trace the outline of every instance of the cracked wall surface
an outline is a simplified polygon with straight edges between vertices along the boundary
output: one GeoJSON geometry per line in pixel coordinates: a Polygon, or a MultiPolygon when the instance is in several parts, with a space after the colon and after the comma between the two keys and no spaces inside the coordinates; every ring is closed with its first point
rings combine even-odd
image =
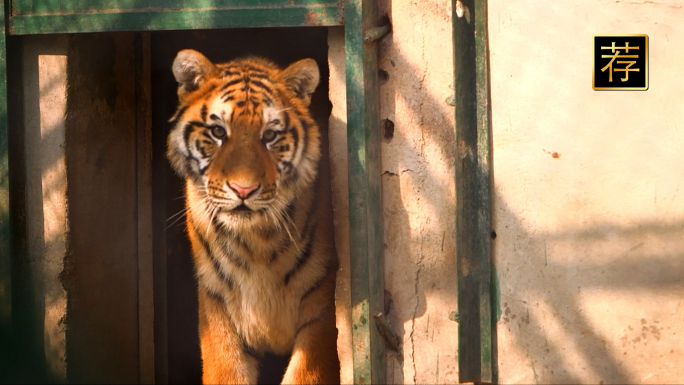
{"type": "Polygon", "coordinates": [[[493,248],[500,290],[500,316],[497,329],[500,379],[502,383],[681,383],[684,375],[684,124],[682,64],[684,60],[684,3],[675,1],[600,1],[550,2],[489,0],[488,5],[491,70],[494,192],[493,222],[497,235],[493,248]],[[649,38],[649,89],[645,91],[593,91],[592,86],[592,40],[594,34],[647,34],[649,38]]]}
{"type": "MultiPolygon", "coordinates": [[[[454,383],[458,381],[457,358],[457,323],[449,319],[449,314],[457,308],[457,289],[455,255],[454,117],[453,108],[447,101],[453,94],[453,70],[451,12],[449,1],[379,1],[379,14],[389,16],[394,31],[379,41],[380,93],[380,112],[382,135],[382,170],[386,303],[389,323],[402,341],[398,352],[387,350],[387,383],[454,383]]],[[[342,263],[338,281],[338,325],[340,329],[339,350],[342,363],[342,383],[352,383],[348,315],[339,305],[349,303],[348,282],[348,234],[344,234],[347,217],[346,148],[344,98],[344,66],[342,30],[331,29],[329,43],[331,101],[333,105],[330,127],[331,159],[338,251],[342,263]]]]}
{"type": "Polygon", "coordinates": [[[379,43],[379,67],[388,73],[380,88],[380,117],[393,124],[393,131],[384,130],[382,147],[384,238],[386,296],[392,300],[388,317],[394,330],[403,340],[399,352],[387,351],[387,383],[454,383],[458,381],[457,323],[449,319],[449,314],[457,308],[457,289],[455,253],[454,109],[447,101],[453,94],[453,50],[450,2],[431,1],[380,1],[380,15],[389,15],[394,31],[379,43]]]}

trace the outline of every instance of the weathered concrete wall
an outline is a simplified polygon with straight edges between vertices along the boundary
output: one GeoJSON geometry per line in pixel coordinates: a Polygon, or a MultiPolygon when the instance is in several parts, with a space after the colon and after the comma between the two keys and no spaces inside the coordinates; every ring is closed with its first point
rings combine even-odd
{"type": "MultiPolygon", "coordinates": [[[[497,234],[494,246],[500,316],[497,324],[500,379],[502,383],[675,383],[684,378],[684,196],[680,191],[684,172],[682,89],[684,80],[678,73],[684,60],[684,29],[677,25],[684,17],[684,6],[671,2],[617,2],[513,3],[497,0],[489,2],[494,174],[493,226],[497,234]],[[593,34],[644,33],[650,36],[650,90],[643,92],[598,92],[591,89],[592,38],[593,34]]],[[[381,12],[390,16],[394,32],[380,42],[380,67],[389,75],[381,88],[381,118],[388,119],[387,136],[382,146],[386,288],[393,301],[389,319],[403,341],[401,353],[388,353],[388,383],[457,382],[457,325],[447,318],[456,307],[456,288],[453,167],[453,108],[444,102],[453,92],[453,58],[449,2],[381,2],[381,12]]],[[[344,80],[343,35],[331,33],[330,47],[332,118],[330,132],[339,250],[342,260],[338,298],[341,304],[348,300],[346,227],[346,170],[344,95],[337,92],[344,80]]],[[[344,360],[349,336],[340,335],[340,351],[343,362],[343,381],[351,380],[351,362],[344,360]]],[[[340,328],[348,327],[346,313],[340,311],[340,328]]]]}
{"type": "Polygon", "coordinates": [[[493,134],[494,201],[495,259],[500,287],[501,317],[498,324],[500,382],[506,383],[680,383],[684,377],[684,183],[684,124],[682,64],[684,60],[684,3],[675,1],[597,1],[551,2],[490,0],[489,5],[493,134]],[[592,91],[592,38],[594,34],[634,34],[649,34],[650,62],[648,91],[592,91]]]}
{"type": "Polygon", "coordinates": [[[457,292],[455,244],[454,109],[446,101],[453,93],[453,51],[450,1],[380,1],[380,15],[387,14],[392,22],[393,33],[380,42],[379,67],[388,73],[387,81],[380,89],[380,117],[394,124],[393,136],[386,130],[382,147],[385,260],[385,283],[393,304],[389,316],[390,322],[403,341],[400,354],[388,354],[388,383],[454,383],[458,381],[457,338],[458,324],[449,319],[449,314],[457,308],[457,292]]]}
{"type": "MultiPolygon", "coordinates": [[[[382,39],[379,46],[379,66],[385,73],[381,75],[380,98],[380,115],[383,120],[382,169],[386,298],[391,301],[388,318],[394,330],[403,339],[399,353],[388,351],[387,383],[454,383],[458,381],[457,354],[457,324],[449,319],[449,314],[457,308],[457,289],[455,255],[455,197],[453,144],[454,138],[454,108],[445,102],[453,93],[453,72],[451,10],[449,2],[431,0],[427,1],[380,1],[380,14],[390,17],[394,31],[382,39]]],[[[342,30],[331,29],[329,37],[330,51],[330,97],[333,108],[329,127],[338,251],[341,262],[338,280],[338,326],[340,330],[339,349],[342,365],[342,383],[352,383],[349,313],[349,253],[346,151],[346,117],[344,91],[344,42],[342,30]]]]}

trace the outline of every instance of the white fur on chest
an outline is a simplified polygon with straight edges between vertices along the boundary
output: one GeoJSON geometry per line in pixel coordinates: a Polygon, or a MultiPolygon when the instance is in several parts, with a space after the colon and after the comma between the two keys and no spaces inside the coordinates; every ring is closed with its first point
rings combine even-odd
{"type": "Polygon", "coordinates": [[[299,298],[284,286],[281,274],[271,271],[268,266],[260,264],[252,264],[250,273],[240,272],[235,272],[236,284],[232,294],[227,297],[226,305],[231,316],[235,322],[239,333],[253,347],[260,350],[264,349],[283,354],[288,352],[292,347],[296,331],[299,309],[299,298]]]}
{"type": "MultiPolygon", "coordinates": [[[[273,264],[266,262],[269,258],[250,258],[248,271],[222,258],[220,251],[214,257],[219,266],[207,259],[196,260],[196,271],[200,284],[212,292],[221,294],[228,313],[234,323],[238,333],[252,348],[262,351],[270,351],[280,354],[289,353],[293,346],[298,322],[301,293],[295,293],[292,288],[284,284],[284,273],[277,263],[273,264]],[[219,274],[218,267],[230,275],[233,284],[230,288],[219,274]]],[[[228,247],[216,238],[217,234],[208,230],[209,224],[207,216],[191,212],[193,222],[197,224],[200,231],[205,233],[210,243],[217,247],[228,247]]],[[[195,193],[189,187],[188,193],[195,193]]]]}

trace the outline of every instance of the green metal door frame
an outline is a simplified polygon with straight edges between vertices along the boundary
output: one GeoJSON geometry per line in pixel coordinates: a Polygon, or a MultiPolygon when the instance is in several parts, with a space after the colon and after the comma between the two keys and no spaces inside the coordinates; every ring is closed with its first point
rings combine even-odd
{"type": "MultiPolygon", "coordinates": [[[[352,283],[352,324],[354,379],[356,383],[383,383],[385,363],[384,344],[372,322],[373,315],[383,310],[382,223],[380,186],[381,182],[376,39],[387,32],[387,28],[373,29],[378,21],[376,0],[97,0],[85,2],[56,0],[24,1],[6,1],[9,8],[2,23],[11,35],[54,34],[98,32],[261,27],[344,26],[347,76],[349,175],[350,216],[352,283]]],[[[0,254],[5,264],[10,265],[9,240],[10,219],[6,209],[9,204],[6,103],[7,97],[6,87],[5,60],[0,60],[0,169],[0,207],[6,210],[0,213],[0,254]]],[[[0,59],[7,57],[3,33],[0,37],[0,59]]],[[[0,308],[12,309],[9,299],[0,308]]]]}
{"type": "Polygon", "coordinates": [[[265,27],[321,26],[331,26],[342,25],[344,20],[343,10],[337,0],[292,1],[282,0],[220,0],[188,1],[184,4],[178,1],[139,0],[137,5],[134,1],[88,0],[86,7],[81,2],[73,1],[76,5],[69,8],[70,2],[50,0],[39,0],[33,7],[22,4],[31,2],[13,1],[14,6],[9,13],[9,33],[13,35],[98,32],[127,31],[150,31],[198,29],[265,27]]]}
{"type": "Polygon", "coordinates": [[[345,37],[347,104],[347,120],[349,179],[349,219],[350,225],[352,348],[355,384],[385,383],[385,345],[375,326],[374,316],[384,311],[384,286],[381,184],[381,167],[379,113],[377,45],[372,38],[379,35],[377,25],[378,19],[376,2],[367,0],[346,0],[345,37]]]}

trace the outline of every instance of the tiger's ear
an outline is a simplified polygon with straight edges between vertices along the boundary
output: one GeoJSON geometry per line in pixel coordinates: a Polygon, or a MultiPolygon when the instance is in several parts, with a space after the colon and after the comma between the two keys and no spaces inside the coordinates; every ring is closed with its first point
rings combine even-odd
{"type": "Polygon", "coordinates": [[[311,95],[319,83],[320,77],[318,66],[313,59],[304,59],[290,65],[280,73],[280,78],[290,90],[294,92],[297,97],[303,100],[306,106],[310,105],[311,95]]]}
{"type": "Polygon", "coordinates": [[[173,73],[176,80],[179,84],[179,98],[190,92],[196,90],[203,82],[217,75],[219,71],[216,66],[203,55],[195,50],[188,49],[179,51],[173,63],[172,68],[173,73]]]}

